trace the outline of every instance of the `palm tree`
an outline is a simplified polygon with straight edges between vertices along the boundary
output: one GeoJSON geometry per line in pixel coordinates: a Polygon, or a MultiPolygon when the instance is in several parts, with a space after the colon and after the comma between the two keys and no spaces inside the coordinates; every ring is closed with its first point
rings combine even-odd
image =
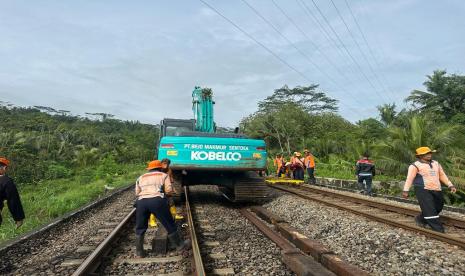
{"type": "Polygon", "coordinates": [[[445,124],[438,125],[425,115],[414,115],[409,121],[407,125],[403,127],[392,126],[388,128],[388,138],[378,144],[376,148],[378,163],[380,167],[399,175],[405,174],[409,164],[414,161],[414,150],[421,146],[427,146],[439,150],[435,158],[441,161],[444,166],[449,168],[453,167],[450,158],[446,159],[447,156],[455,156],[460,150],[459,146],[464,144],[464,138],[460,131],[460,126],[445,124]]]}
{"type": "Polygon", "coordinates": [[[396,107],[395,103],[391,103],[393,104],[385,104],[377,107],[378,110],[380,114],[381,120],[381,122],[383,122],[385,126],[388,126],[392,124],[396,118],[397,114],[396,110],[395,112],[396,107]]]}

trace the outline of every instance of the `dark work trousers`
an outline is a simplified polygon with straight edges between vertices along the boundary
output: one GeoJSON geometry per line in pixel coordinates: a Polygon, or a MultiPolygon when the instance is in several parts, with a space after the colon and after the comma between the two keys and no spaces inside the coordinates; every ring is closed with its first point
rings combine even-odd
{"type": "Polygon", "coordinates": [[[359,188],[361,191],[365,191],[365,194],[372,196],[372,181],[373,177],[370,175],[359,175],[358,178],[358,182],[359,188]]]}
{"type": "Polygon", "coordinates": [[[283,167],[285,166],[281,166],[281,168],[280,166],[277,173],[277,177],[281,177],[281,176],[283,173],[283,167]]]}
{"type": "Polygon", "coordinates": [[[306,168],[309,179],[309,183],[312,184],[316,184],[316,180],[314,176],[314,168],[307,168],[307,170],[306,168]]]}
{"type": "Polygon", "coordinates": [[[421,222],[426,223],[435,231],[444,232],[444,228],[439,218],[439,214],[442,210],[444,205],[444,201],[442,191],[436,191],[424,189],[423,187],[415,187],[414,190],[421,209],[421,214],[417,217],[421,222]]]}
{"type": "Polygon", "coordinates": [[[146,231],[148,227],[148,221],[151,213],[155,215],[156,219],[163,225],[169,234],[177,231],[177,227],[175,221],[170,213],[168,201],[166,198],[158,197],[149,198],[137,200],[136,205],[136,235],[143,235],[146,231]]]}
{"type": "Polygon", "coordinates": [[[297,167],[294,171],[294,179],[299,180],[304,180],[304,169],[300,167],[297,167]]]}

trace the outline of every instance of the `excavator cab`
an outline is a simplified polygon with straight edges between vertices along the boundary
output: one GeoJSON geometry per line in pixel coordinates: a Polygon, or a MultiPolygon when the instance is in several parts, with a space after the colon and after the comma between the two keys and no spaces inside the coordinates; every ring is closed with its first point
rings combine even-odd
{"type": "Polygon", "coordinates": [[[180,119],[170,119],[166,118],[161,121],[160,126],[160,139],[161,137],[170,136],[180,136],[184,134],[182,133],[186,133],[194,131],[195,124],[195,120],[191,119],[190,120],[180,119]]]}

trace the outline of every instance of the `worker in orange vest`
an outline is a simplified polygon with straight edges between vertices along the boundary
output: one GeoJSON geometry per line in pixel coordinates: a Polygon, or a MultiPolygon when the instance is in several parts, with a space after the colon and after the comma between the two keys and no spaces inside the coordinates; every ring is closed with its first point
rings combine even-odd
{"type": "Polygon", "coordinates": [[[136,205],[136,255],[140,257],[144,257],[145,253],[143,249],[144,239],[144,235],[148,227],[148,223],[150,214],[154,214],[156,218],[164,226],[168,233],[169,249],[173,249],[180,250],[189,245],[190,241],[183,239],[173,218],[170,213],[168,201],[166,195],[172,194],[174,190],[171,184],[168,174],[164,173],[161,161],[157,160],[153,160],[148,165],[147,170],[148,172],[142,175],[137,179],[135,187],[135,193],[137,198],[136,205]]]}
{"type": "Polygon", "coordinates": [[[307,149],[304,150],[305,157],[304,162],[307,172],[309,179],[309,183],[312,184],[316,184],[316,180],[314,176],[315,164],[314,155],[313,157],[312,153],[307,149]]]}
{"type": "Polygon", "coordinates": [[[280,178],[283,171],[284,164],[284,160],[282,156],[282,154],[277,154],[275,159],[274,160],[274,165],[275,165],[277,169],[276,171],[276,175],[280,178]]]}
{"type": "Polygon", "coordinates": [[[456,193],[457,190],[445,173],[441,165],[436,161],[432,159],[432,154],[437,151],[424,146],[417,148],[415,153],[418,160],[409,166],[408,171],[407,178],[405,182],[402,195],[404,198],[408,198],[410,187],[414,186],[415,193],[421,209],[421,213],[415,217],[415,221],[418,226],[423,227],[430,226],[433,231],[444,233],[445,230],[439,216],[444,206],[444,201],[442,189],[442,185],[446,185],[452,193],[456,193]]]}

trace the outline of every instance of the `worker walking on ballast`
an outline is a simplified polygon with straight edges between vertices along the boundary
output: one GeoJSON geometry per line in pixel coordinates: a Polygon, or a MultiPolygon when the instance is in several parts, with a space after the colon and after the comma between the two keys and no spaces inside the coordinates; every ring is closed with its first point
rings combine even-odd
{"type": "Polygon", "coordinates": [[[375,166],[372,160],[369,159],[369,155],[368,153],[364,153],[362,157],[362,159],[358,160],[356,164],[356,172],[355,172],[358,184],[360,191],[360,193],[364,193],[369,196],[372,196],[372,182],[375,175],[376,175],[375,166]]]}
{"type": "Polygon", "coordinates": [[[139,177],[136,182],[135,192],[137,197],[136,206],[136,255],[143,258],[145,254],[143,249],[144,235],[148,227],[148,222],[150,214],[154,214],[156,218],[165,228],[168,233],[169,249],[173,249],[180,250],[189,245],[190,241],[182,239],[175,222],[170,212],[168,201],[164,193],[171,194],[175,192],[173,188],[168,174],[164,173],[162,163],[158,159],[150,162],[147,168],[148,172],[139,177]]]}
{"type": "Polygon", "coordinates": [[[444,228],[439,218],[439,214],[442,210],[444,205],[444,201],[441,187],[441,183],[446,184],[453,194],[457,190],[446,175],[440,164],[436,161],[432,159],[432,153],[437,151],[432,150],[428,147],[421,147],[416,149],[416,156],[418,160],[409,166],[407,178],[404,187],[402,196],[407,199],[410,188],[413,184],[416,196],[421,209],[421,214],[415,217],[415,220],[418,226],[426,227],[427,224],[435,231],[444,233],[444,228]]]}
{"type": "Polygon", "coordinates": [[[2,223],[2,219],[1,212],[3,208],[5,199],[7,201],[7,205],[14,220],[17,228],[19,228],[23,223],[25,216],[23,208],[18,191],[14,183],[13,179],[6,175],[7,169],[10,163],[10,161],[4,157],[0,157],[0,226],[2,223]]]}

